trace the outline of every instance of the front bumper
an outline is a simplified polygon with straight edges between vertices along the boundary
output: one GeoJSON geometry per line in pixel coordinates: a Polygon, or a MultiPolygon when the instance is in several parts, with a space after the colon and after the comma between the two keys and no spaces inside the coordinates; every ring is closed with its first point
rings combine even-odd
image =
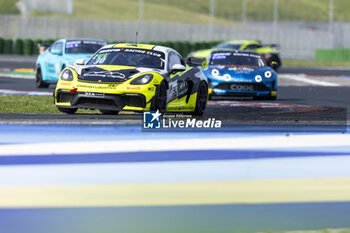
{"type": "Polygon", "coordinates": [[[211,95],[216,96],[214,95],[221,96],[231,96],[244,97],[265,96],[276,96],[277,92],[275,88],[274,89],[275,85],[273,82],[270,86],[268,86],[264,83],[240,83],[229,82],[225,83],[221,83],[217,85],[211,87],[211,95]]]}
{"type": "Polygon", "coordinates": [[[118,111],[123,110],[129,110],[140,111],[147,110],[147,105],[145,96],[141,94],[132,93],[120,94],[108,94],[96,92],[76,92],[72,94],[70,90],[62,89],[58,89],[56,92],[55,103],[57,107],[72,108],[93,109],[110,110],[114,110],[118,111]]]}

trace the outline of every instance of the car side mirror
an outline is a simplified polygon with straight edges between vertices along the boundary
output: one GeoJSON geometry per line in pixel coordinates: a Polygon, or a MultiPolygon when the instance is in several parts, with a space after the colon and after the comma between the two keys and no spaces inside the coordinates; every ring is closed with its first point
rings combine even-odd
{"type": "Polygon", "coordinates": [[[189,57],[187,60],[187,64],[192,67],[199,66],[201,66],[206,59],[204,58],[197,58],[189,57]]]}
{"type": "Polygon", "coordinates": [[[182,72],[186,70],[186,67],[181,64],[175,64],[172,66],[171,73],[173,73],[182,72]]]}
{"type": "Polygon", "coordinates": [[[83,59],[80,59],[76,60],[74,64],[79,66],[80,65],[85,65],[85,60],[83,59]]]}

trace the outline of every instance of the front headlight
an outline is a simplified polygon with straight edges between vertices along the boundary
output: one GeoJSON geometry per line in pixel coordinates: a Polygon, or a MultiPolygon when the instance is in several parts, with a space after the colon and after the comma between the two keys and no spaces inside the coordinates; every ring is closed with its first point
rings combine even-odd
{"type": "Polygon", "coordinates": [[[262,77],[260,75],[256,75],[258,76],[255,76],[255,81],[257,82],[261,82],[262,81],[262,77]]]}
{"type": "Polygon", "coordinates": [[[147,84],[151,82],[153,78],[153,74],[146,74],[142,75],[136,78],[129,83],[132,85],[142,85],[147,84]]]}
{"type": "Polygon", "coordinates": [[[215,69],[212,69],[211,72],[212,75],[215,76],[219,76],[220,74],[219,70],[215,69]]]}
{"type": "Polygon", "coordinates": [[[270,71],[266,71],[264,74],[265,77],[267,78],[271,78],[272,74],[272,72],[270,71]]]}
{"type": "Polygon", "coordinates": [[[73,79],[73,75],[71,70],[67,69],[65,70],[64,70],[61,76],[61,80],[68,81],[72,81],[73,79]]]}
{"type": "Polygon", "coordinates": [[[230,81],[231,79],[231,78],[230,74],[225,74],[223,77],[225,81],[230,81]]]}

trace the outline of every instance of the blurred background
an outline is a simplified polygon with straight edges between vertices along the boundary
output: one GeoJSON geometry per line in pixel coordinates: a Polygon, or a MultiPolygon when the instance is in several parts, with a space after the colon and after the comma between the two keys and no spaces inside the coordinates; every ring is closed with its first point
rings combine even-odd
{"type": "MultiPolygon", "coordinates": [[[[350,16],[347,11],[350,7],[350,1],[346,0],[207,0],[112,0],[106,1],[84,0],[0,0],[0,37],[7,39],[27,38],[34,39],[55,39],[65,37],[91,37],[105,39],[109,41],[135,41],[135,35],[139,19],[144,18],[139,35],[139,41],[216,41],[212,44],[222,40],[235,39],[250,39],[259,40],[267,44],[279,44],[281,48],[281,55],[283,59],[313,60],[321,58],[316,54],[318,49],[339,49],[350,47],[350,16]]],[[[7,42],[3,40],[0,44],[2,53],[16,53],[5,48],[7,42]]],[[[346,60],[348,58],[339,58],[344,51],[340,51],[334,59],[346,60]]],[[[15,40],[11,46],[15,48],[15,40]]],[[[29,50],[29,54],[36,52],[29,50]]]]}

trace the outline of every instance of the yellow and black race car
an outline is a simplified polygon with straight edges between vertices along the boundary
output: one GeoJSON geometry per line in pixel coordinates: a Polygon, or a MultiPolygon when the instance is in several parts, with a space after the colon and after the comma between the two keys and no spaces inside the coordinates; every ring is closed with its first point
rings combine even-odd
{"type": "Polygon", "coordinates": [[[120,110],[141,111],[180,112],[189,112],[200,115],[204,113],[208,98],[208,84],[207,79],[203,73],[203,67],[199,66],[193,67],[187,66],[185,61],[178,52],[173,49],[167,47],[151,45],[131,44],[116,44],[104,46],[93,55],[87,63],[81,60],[76,62],[73,66],[65,68],[61,73],[54,95],[55,104],[61,112],[72,114],[76,112],[78,108],[89,109],[98,109],[105,114],[117,114],[120,110]]]}

